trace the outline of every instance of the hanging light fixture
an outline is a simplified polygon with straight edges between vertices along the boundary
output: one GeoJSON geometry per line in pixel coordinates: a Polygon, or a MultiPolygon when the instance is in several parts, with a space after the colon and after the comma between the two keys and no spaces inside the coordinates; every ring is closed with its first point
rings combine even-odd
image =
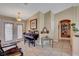
{"type": "Polygon", "coordinates": [[[21,16],[20,18],[21,14],[19,11],[17,14],[17,18],[16,19],[17,21],[21,21],[21,16]]]}

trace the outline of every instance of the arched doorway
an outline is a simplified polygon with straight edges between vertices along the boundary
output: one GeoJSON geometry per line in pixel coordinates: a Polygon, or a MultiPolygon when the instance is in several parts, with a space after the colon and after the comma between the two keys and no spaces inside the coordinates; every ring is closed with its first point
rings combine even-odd
{"type": "Polygon", "coordinates": [[[58,35],[60,40],[70,40],[71,36],[71,28],[70,23],[71,25],[71,20],[65,19],[66,20],[62,20],[59,22],[58,31],[58,35]]]}

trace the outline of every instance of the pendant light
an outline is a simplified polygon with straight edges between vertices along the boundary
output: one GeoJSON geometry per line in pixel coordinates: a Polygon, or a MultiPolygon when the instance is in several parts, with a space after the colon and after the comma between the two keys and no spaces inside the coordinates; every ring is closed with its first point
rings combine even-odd
{"type": "Polygon", "coordinates": [[[17,18],[16,19],[17,21],[21,21],[21,16],[20,18],[21,14],[19,11],[17,14],[17,18]]]}

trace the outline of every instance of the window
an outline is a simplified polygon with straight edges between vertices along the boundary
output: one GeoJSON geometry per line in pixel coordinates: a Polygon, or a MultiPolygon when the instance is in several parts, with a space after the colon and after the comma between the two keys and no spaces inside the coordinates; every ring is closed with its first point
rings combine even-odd
{"type": "Polygon", "coordinates": [[[21,39],[22,37],[22,24],[18,24],[20,25],[17,25],[17,39],[21,39]]]}
{"type": "Polygon", "coordinates": [[[13,24],[9,23],[5,23],[5,41],[9,41],[13,40],[13,24]]]}

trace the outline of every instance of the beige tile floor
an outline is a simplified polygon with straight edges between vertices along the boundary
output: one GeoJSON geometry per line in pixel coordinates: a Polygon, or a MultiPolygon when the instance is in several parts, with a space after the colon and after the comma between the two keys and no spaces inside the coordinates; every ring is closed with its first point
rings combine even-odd
{"type": "Polygon", "coordinates": [[[71,42],[62,40],[58,42],[54,42],[53,45],[53,49],[52,47],[48,45],[44,45],[43,49],[40,45],[36,45],[36,47],[31,46],[30,48],[27,43],[24,45],[25,49],[24,52],[24,56],[71,56],[71,48],[70,43],[71,42]]]}

